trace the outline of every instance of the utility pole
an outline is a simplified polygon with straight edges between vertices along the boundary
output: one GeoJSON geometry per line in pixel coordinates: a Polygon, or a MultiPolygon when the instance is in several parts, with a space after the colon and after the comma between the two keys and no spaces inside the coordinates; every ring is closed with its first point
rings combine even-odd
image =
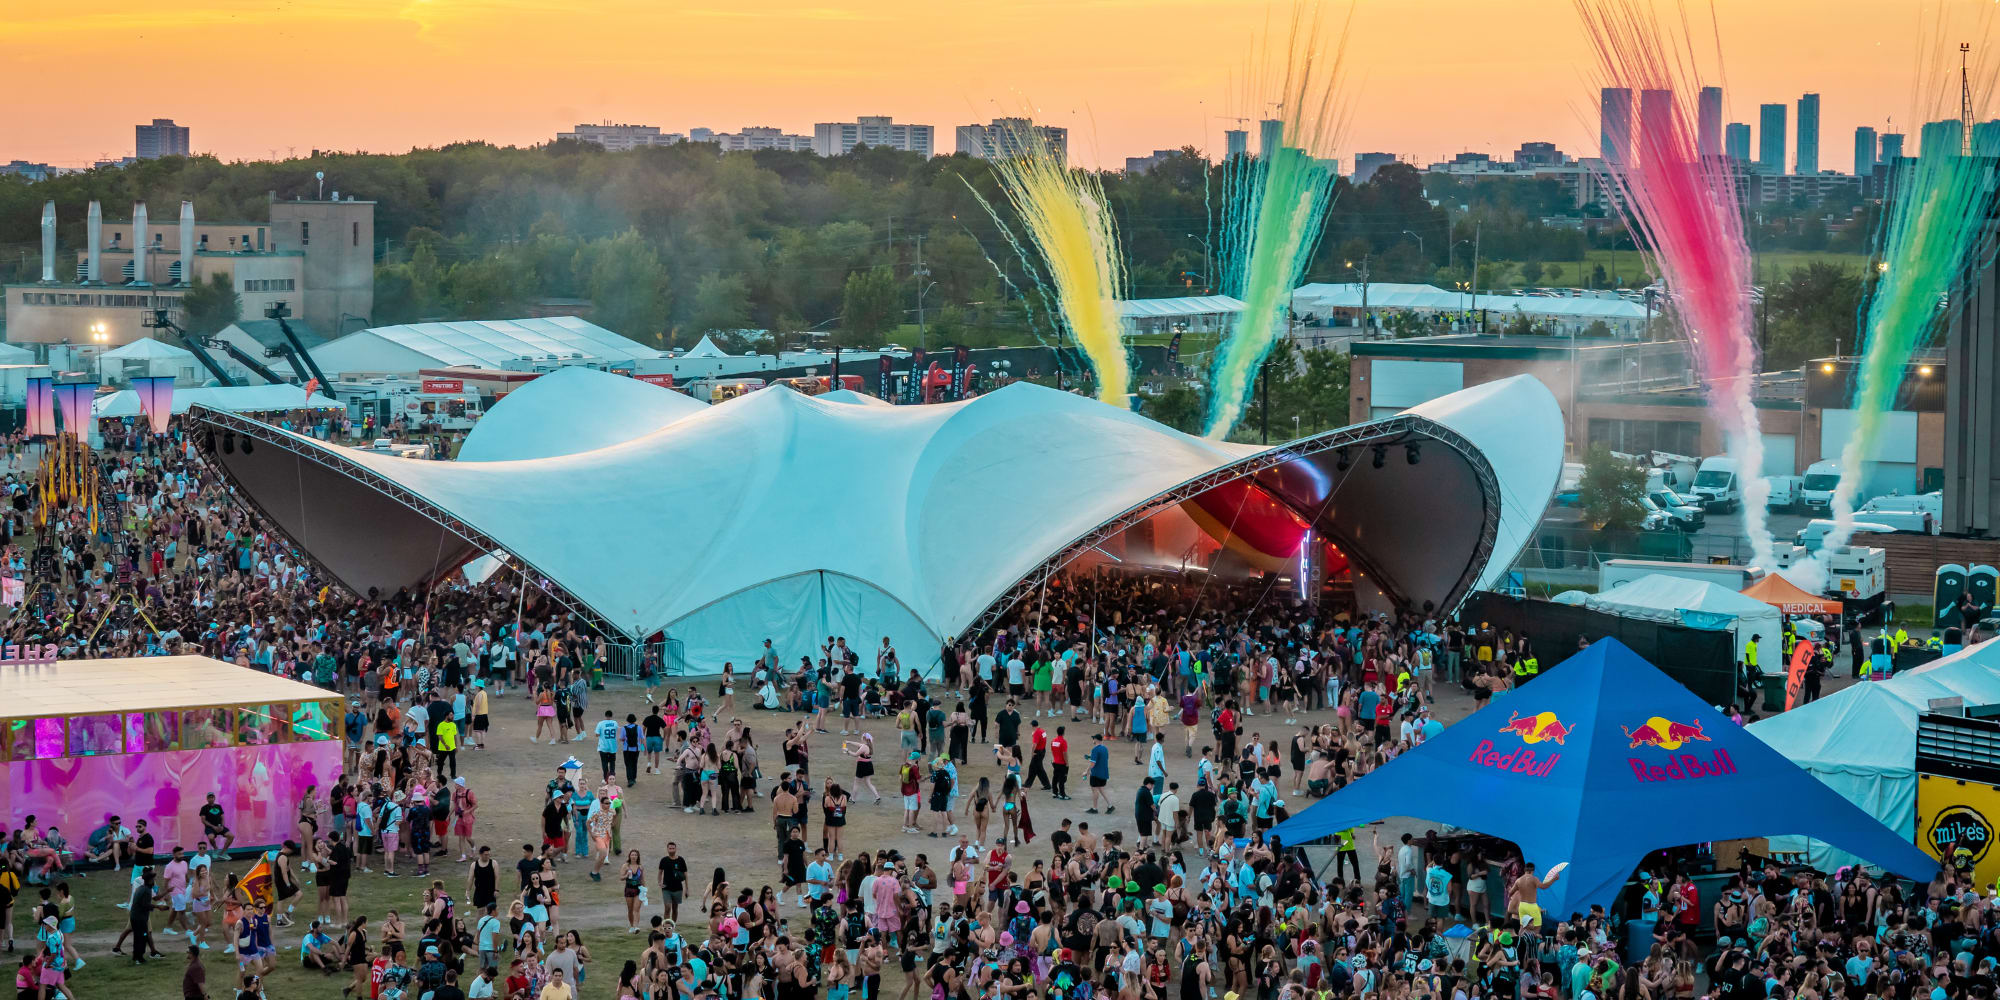
{"type": "Polygon", "coordinates": [[[1480,327],[1480,332],[1484,333],[1484,311],[1479,309],[1477,302],[1478,287],[1477,282],[1480,251],[1480,239],[1483,219],[1475,222],[1474,252],[1470,278],[1471,297],[1470,308],[1479,313],[1481,318],[1480,327]]]}
{"type": "Polygon", "coordinates": [[[1972,156],[1973,108],[1967,67],[1970,45],[1962,42],[1959,48],[1961,55],[1961,156],[1968,157],[1972,156]]]}
{"type": "Polygon", "coordinates": [[[1262,429],[1261,434],[1263,444],[1268,445],[1269,439],[1269,420],[1270,412],[1268,388],[1271,360],[1268,354],[1260,366],[1260,404],[1262,429]]]}
{"type": "Polygon", "coordinates": [[[919,233],[915,238],[915,263],[913,274],[918,288],[917,305],[917,315],[919,330],[918,345],[920,349],[926,347],[925,332],[924,297],[928,290],[925,282],[930,272],[924,265],[922,253],[923,236],[919,233]]]}

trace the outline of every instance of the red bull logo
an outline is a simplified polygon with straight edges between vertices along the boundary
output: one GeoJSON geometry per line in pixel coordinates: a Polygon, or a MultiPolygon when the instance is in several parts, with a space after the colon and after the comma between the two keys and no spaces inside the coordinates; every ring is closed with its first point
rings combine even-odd
{"type": "Polygon", "coordinates": [[[1651,762],[1634,757],[1627,760],[1638,780],[1644,782],[1701,779],[1737,773],[1737,769],[1726,750],[1717,748],[1707,760],[1693,753],[1671,754],[1692,742],[1712,742],[1711,738],[1705,735],[1702,722],[1682,723],[1655,716],[1648,719],[1636,729],[1621,726],[1631,748],[1652,747],[1670,752],[1664,764],[1651,762]]]}
{"type": "MultiPolygon", "coordinates": [[[[1561,757],[1560,753],[1539,753],[1525,745],[1505,752],[1491,740],[1481,740],[1474,749],[1469,759],[1474,764],[1528,777],[1542,777],[1550,774],[1561,757]]],[[[1545,711],[1526,717],[1513,713],[1499,732],[1516,736],[1526,745],[1550,743],[1561,747],[1574,730],[1573,726],[1562,722],[1553,712],[1545,711]]]]}

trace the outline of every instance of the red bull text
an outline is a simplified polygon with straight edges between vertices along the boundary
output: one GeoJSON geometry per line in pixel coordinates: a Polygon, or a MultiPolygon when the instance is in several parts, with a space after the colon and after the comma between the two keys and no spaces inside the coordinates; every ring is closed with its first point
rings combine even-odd
{"type": "Polygon", "coordinates": [[[1474,764],[1506,772],[1532,777],[1544,777],[1550,774],[1562,756],[1559,752],[1543,757],[1530,747],[1522,746],[1506,753],[1500,752],[1491,740],[1481,740],[1473,751],[1469,759],[1474,764]]]}
{"type": "Polygon", "coordinates": [[[1670,755],[1667,764],[1652,764],[1632,757],[1628,762],[1638,780],[1644,782],[1700,779],[1735,774],[1737,769],[1726,750],[1718,748],[1708,760],[1692,754],[1670,755]]]}

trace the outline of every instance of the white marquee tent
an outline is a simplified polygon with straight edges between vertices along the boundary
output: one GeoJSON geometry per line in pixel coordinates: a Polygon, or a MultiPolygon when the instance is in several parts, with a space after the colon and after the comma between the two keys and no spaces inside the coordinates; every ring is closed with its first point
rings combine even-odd
{"type": "MultiPolygon", "coordinates": [[[[345,405],[330,396],[315,391],[308,401],[301,387],[287,384],[263,384],[250,386],[175,387],[170,406],[172,414],[183,414],[197,406],[234,413],[272,412],[298,409],[343,410],[345,405]]],[[[97,396],[93,402],[93,414],[98,420],[140,416],[142,411],[136,390],[127,389],[97,396]]]]}
{"type": "Polygon", "coordinates": [[[334,379],[347,372],[408,373],[430,368],[469,366],[523,371],[562,364],[613,364],[660,357],[662,352],[579,318],[561,316],[524,319],[418,323],[362,329],[310,349],[311,359],[334,379]]]}
{"type": "MultiPolygon", "coordinates": [[[[2000,642],[1988,641],[1880,682],[1857,683],[1830,696],[1751,725],[1749,731],[1893,829],[1911,838],[1915,835],[1916,811],[1915,757],[1917,720],[1934,698],[1960,697],[1967,706],[2000,704],[2000,642]]],[[[1819,841],[1793,838],[1783,847],[1807,852],[1810,864],[1827,871],[1854,859],[1819,841]]]]}
{"type": "MultiPolygon", "coordinates": [[[[712,673],[726,659],[745,666],[768,636],[789,664],[835,634],[866,650],[889,635],[910,668],[933,663],[940,640],[987,624],[1033,582],[1143,518],[1233,479],[1253,476],[1369,572],[1364,602],[1455,605],[1472,586],[1505,570],[1538,521],[1561,468],[1561,416],[1550,393],[1525,375],[1454,393],[1400,415],[1270,448],[1206,441],[1080,396],[1021,382],[962,403],[874,407],[768,388],[685,416],[638,437],[586,451],[522,461],[413,462],[333,446],[225,413],[202,414],[213,434],[197,438],[247,498],[329,575],[360,593],[421,586],[479,555],[504,548],[582,611],[635,641],[662,631],[683,642],[691,670],[712,673]],[[1422,446],[1420,461],[1369,462],[1373,444],[1422,446]],[[258,436],[255,451],[218,445],[230,434],[258,436]]],[[[581,398],[571,409],[571,433],[581,440],[634,420],[581,398]]]]}
{"type": "Polygon", "coordinates": [[[1737,662],[1742,662],[1751,636],[1759,634],[1760,668],[1765,673],[1783,672],[1778,651],[1783,622],[1777,608],[1713,583],[1652,573],[1595,595],[1572,591],[1557,595],[1553,600],[1627,618],[1686,625],[1695,628],[1726,629],[1735,636],[1737,662]]]}

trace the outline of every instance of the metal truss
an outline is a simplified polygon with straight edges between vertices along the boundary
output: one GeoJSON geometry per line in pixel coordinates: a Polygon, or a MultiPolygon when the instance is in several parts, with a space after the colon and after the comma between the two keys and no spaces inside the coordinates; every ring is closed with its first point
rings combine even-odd
{"type": "MultiPolygon", "coordinates": [[[[238,500],[255,511],[262,519],[291,542],[294,549],[324,578],[361,597],[367,596],[320,561],[299,538],[284,529],[281,522],[240,484],[218,453],[220,435],[232,433],[284,451],[298,459],[312,461],[361,483],[483,551],[506,551],[539,580],[534,584],[566,609],[603,634],[636,642],[636,638],[557,585],[554,578],[478,529],[409,489],[346,457],[338,447],[300,449],[296,438],[275,426],[239,415],[196,404],[187,414],[201,430],[192,437],[198,449],[227,477],[238,500]]],[[[425,580],[427,586],[435,586],[438,576],[425,580]]]]}
{"type": "MultiPolygon", "coordinates": [[[[1192,498],[1219,486],[1330,450],[1372,444],[1392,445],[1418,439],[1442,444],[1463,457],[1476,476],[1481,492],[1482,524],[1478,543],[1459,579],[1440,604],[1439,614],[1449,614],[1468,596],[1476,581],[1475,574],[1492,554],[1499,522],[1499,486],[1490,464],[1465,438],[1443,425],[1424,417],[1405,414],[1323,433],[1280,448],[1271,449],[1191,479],[1130,508],[1062,548],[994,600],[964,631],[965,636],[984,636],[1015,605],[1032,594],[1074,560],[1167,507],[1192,498]]],[[[1391,591],[1394,582],[1345,544],[1342,550],[1391,591]]],[[[1272,495],[1307,520],[1316,520],[1315,512],[1302,510],[1276,493],[1272,495]]]]}

